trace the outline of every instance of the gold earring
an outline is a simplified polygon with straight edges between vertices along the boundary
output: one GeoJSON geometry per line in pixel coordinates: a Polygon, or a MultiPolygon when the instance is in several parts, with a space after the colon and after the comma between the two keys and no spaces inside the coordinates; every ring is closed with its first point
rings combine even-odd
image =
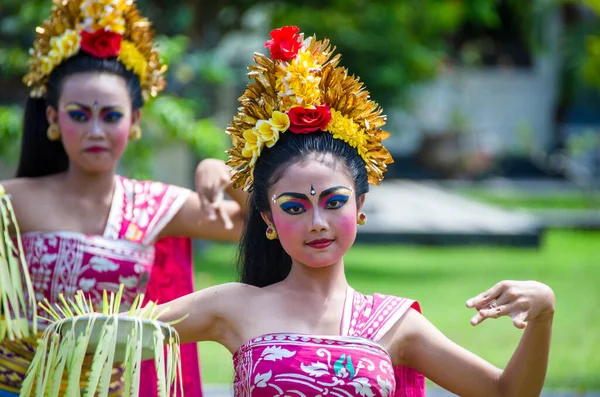
{"type": "Polygon", "coordinates": [[[136,124],[134,125],[132,125],[130,129],[129,139],[132,140],[136,140],[140,139],[142,135],[142,131],[140,126],[136,124]]]}
{"type": "Polygon", "coordinates": [[[266,236],[269,240],[273,240],[277,239],[278,235],[277,232],[274,227],[270,226],[268,226],[266,230],[266,236]]]}
{"type": "Polygon", "coordinates": [[[50,141],[57,141],[60,139],[61,133],[58,125],[59,124],[54,123],[50,124],[47,130],[47,136],[50,141]]]}
{"type": "Polygon", "coordinates": [[[367,217],[366,215],[363,211],[359,211],[358,213],[357,222],[358,225],[365,225],[367,221],[367,217]]]}

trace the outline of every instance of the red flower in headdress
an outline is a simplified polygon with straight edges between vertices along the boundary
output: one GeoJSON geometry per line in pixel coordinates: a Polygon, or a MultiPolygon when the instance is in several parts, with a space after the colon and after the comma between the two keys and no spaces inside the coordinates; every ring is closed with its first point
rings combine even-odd
{"type": "Polygon", "coordinates": [[[299,41],[300,35],[298,34],[299,28],[295,26],[286,26],[273,30],[270,35],[272,39],[265,42],[265,47],[270,49],[270,57],[274,60],[279,60],[288,61],[294,58],[298,52],[301,46],[301,42],[299,41]]]}
{"type": "Polygon", "coordinates": [[[313,108],[295,107],[291,108],[287,113],[290,120],[289,130],[297,134],[304,134],[320,130],[325,131],[332,118],[332,116],[329,105],[323,105],[321,106],[317,106],[313,108]]]}
{"type": "Polygon", "coordinates": [[[119,34],[101,29],[100,29],[92,33],[85,31],[85,30],[81,32],[81,49],[92,56],[100,58],[118,57],[123,37],[119,34]]]}

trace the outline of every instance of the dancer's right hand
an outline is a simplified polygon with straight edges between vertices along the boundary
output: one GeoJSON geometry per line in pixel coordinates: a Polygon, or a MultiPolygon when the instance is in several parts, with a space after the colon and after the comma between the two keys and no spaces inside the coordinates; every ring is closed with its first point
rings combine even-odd
{"type": "Polygon", "coordinates": [[[202,216],[210,220],[215,220],[220,217],[226,229],[233,229],[233,223],[227,212],[223,208],[225,200],[225,189],[230,185],[231,177],[231,169],[223,161],[216,159],[205,159],[198,164],[195,175],[195,180],[196,190],[200,198],[201,206],[202,216]]]}

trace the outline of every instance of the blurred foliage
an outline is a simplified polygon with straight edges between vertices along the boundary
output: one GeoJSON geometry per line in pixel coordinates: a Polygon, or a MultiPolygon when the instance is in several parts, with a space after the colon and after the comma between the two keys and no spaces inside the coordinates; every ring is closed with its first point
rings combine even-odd
{"type": "Polygon", "coordinates": [[[566,11],[563,17],[566,26],[563,38],[562,48],[564,63],[563,68],[566,88],[572,95],[575,91],[591,89],[600,91],[600,0],[566,0],[566,11]]]}
{"type": "MultiPolygon", "coordinates": [[[[130,145],[123,161],[129,175],[147,177],[156,148],[178,141],[188,145],[198,157],[221,157],[229,142],[227,137],[209,116],[217,112],[215,97],[220,95],[220,87],[231,82],[236,72],[216,55],[220,40],[230,32],[244,30],[244,15],[258,7],[271,15],[270,26],[264,26],[265,38],[270,27],[290,24],[299,25],[304,33],[331,38],[343,56],[343,65],[363,79],[376,99],[385,106],[403,104],[412,86],[435,77],[441,70],[456,65],[484,65],[489,51],[502,51],[492,43],[504,40],[506,34],[523,38],[525,49],[535,49],[542,33],[538,21],[544,4],[566,1],[587,3],[592,9],[599,10],[598,0],[554,0],[550,1],[494,0],[406,0],[400,1],[378,0],[219,0],[185,0],[175,3],[168,0],[138,0],[138,5],[160,34],[157,39],[162,58],[169,66],[167,90],[157,99],[150,101],[143,110],[143,139],[130,145]]],[[[0,90],[0,136],[0,156],[8,163],[16,159],[21,126],[22,107],[13,104],[22,103],[27,93],[20,81],[27,68],[28,51],[35,36],[34,29],[49,13],[51,2],[47,0],[1,0],[0,5],[0,90]]],[[[585,34],[587,52],[580,51],[580,67],[590,84],[600,84],[600,38],[585,34]]]]}
{"type": "Polygon", "coordinates": [[[584,51],[581,53],[580,62],[581,73],[586,83],[600,91],[600,4],[600,0],[580,0],[584,5],[588,7],[594,15],[586,18],[584,23],[580,26],[579,31],[583,33],[584,37],[584,51]]]}
{"type": "Polygon", "coordinates": [[[488,26],[498,23],[494,7],[495,0],[428,1],[418,0],[392,1],[384,0],[309,0],[301,2],[290,0],[276,2],[273,15],[274,25],[297,24],[305,34],[315,34],[319,37],[329,37],[343,56],[343,65],[364,80],[375,98],[388,105],[402,99],[410,86],[434,77],[448,60],[448,36],[467,21],[488,26]]]}
{"type": "Polygon", "coordinates": [[[16,163],[18,161],[18,157],[20,142],[20,136],[22,121],[22,108],[18,106],[0,106],[0,158],[4,164],[16,163]]]}

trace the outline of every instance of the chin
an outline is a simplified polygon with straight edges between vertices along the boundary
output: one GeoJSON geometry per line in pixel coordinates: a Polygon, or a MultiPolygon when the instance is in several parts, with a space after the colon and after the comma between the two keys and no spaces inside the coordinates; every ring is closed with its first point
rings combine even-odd
{"type": "Polygon", "coordinates": [[[82,166],[82,170],[89,174],[100,174],[109,172],[113,172],[115,170],[115,166],[114,162],[109,164],[98,164],[82,166]]]}
{"type": "Polygon", "coordinates": [[[302,263],[306,266],[312,268],[323,268],[331,266],[339,262],[343,258],[339,257],[331,258],[333,257],[321,258],[312,256],[306,258],[302,263]]]}

